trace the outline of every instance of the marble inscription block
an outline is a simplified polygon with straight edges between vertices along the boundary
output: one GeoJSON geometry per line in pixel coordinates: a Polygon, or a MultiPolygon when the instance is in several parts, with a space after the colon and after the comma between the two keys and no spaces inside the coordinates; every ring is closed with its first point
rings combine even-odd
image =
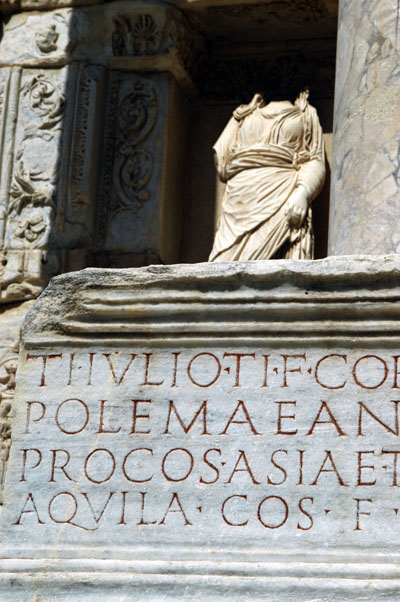
{"type": "Polygon", "coordinates": [[[56,277],[31,310],[25,322],[16,393],[11,452],[6,476],[0,590],[16,601],[27,588],[26,600],[85,600],[212,600],[219,599],[318,600],[393,599],[399,584],[400,482],[400,375],[398,258],[357,258],[300,262],[286,261],[186,266],[161,266],[121,271],[92,269],[56,277]]]}

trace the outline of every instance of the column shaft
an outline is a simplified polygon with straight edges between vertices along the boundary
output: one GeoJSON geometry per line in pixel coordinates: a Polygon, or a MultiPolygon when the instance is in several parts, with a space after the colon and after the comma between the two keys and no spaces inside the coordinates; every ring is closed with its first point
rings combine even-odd
{"type": "Polygon", "coordinates": [[[381,0],[374,2],[367,0],[340,0],[338,35],[333,163],[329,237],[328,251],[330,255],[400,253],[400,176],[399,172],[400,116],[400,5],[398,0],[381,0]]]}

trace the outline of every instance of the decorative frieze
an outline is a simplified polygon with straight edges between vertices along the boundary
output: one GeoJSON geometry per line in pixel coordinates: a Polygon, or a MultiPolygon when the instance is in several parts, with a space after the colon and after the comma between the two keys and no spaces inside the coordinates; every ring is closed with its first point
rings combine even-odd
{"type": "Polygon", "coordinates": [[[57,44],[59,36],[56,25],[53,23],[46,27],[38,28],[35,34],[36,45],[41,54],[48,54],[51,52],[56,51],[58,47],[57,44]]]}
{"type": "Polygon", "coordinates": [[[106,66],[114,66],[132,71],[170,71],[186,88],[190,89],[190,73],[203,49],[202,35],[186,15],[172,6],[155,2],[140,1],[133,3],[120,2],[104,3],[98,6],[82,6],[74,10],[70,8],[60,8],[41,13],[27,12],[13,15],[4,27],[3,38],[0,47],[0,65],[43,66],[61,66],[76,60],[81,60],[106,66]]]}
{"type": "Polygon", "coordinates": [[[112,37],[112,48],[115,56],[129,56],[157,54],[160,50],[160,46],[162,38],[162,33],[158,28],[151,14],[143,14],[139,15],[134,15],[130,18],[126,15],[117,15],[113,17],[114,29],[112,37]]]}
{"type": "Polygon", "coordinates": [[[60,66],[70,61],[70,54],[76,46],[76,36],[79,32],[74,26],[74,17],[72,9],[65,8],[58,10],[40,13],[36,12],[24,12],[13,15],[3,26],[3,35],[0,46],[0,65],[38,66],[60,66]]]}
{"type": "Polygon", "coordinates": [[[183,13],[165,13],[161,16],[148,13],[123,12],[113,17],[114,28],[112,36],[112,48],[114,56],[138,56],[166,55],[172,53],[186,68],[190,69],[196,61],[201,50],[201,39],[198,31],[196,32],[192,23],[183,13]]]}
{"type": "Polygon", "coordinates": [[[212,6],[208,9],[210,16],[215,17],[249,19],[258,24],[270,23],[273,20],[282,22],[311,23],[315,22],[325,17],[328,13],[325,0],[270,0],[265,2],[245,4],[212,6]]]}

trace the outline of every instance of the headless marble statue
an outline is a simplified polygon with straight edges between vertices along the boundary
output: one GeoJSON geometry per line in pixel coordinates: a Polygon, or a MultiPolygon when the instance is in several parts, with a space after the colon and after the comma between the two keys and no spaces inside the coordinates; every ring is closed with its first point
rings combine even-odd
{"type": "Polygon", "coordinates": [[[218,176],[226,185],[221,217],[209,261],[224,261],[255,260],[276,258],[313,259],[313,237],[311,203],[321,190],[325,177],[325,159],[323,135],[316,111],[308,102],[308,92],[302,92],[294,104],[289,101],[275,101],[265,105],[261,94],[256,94],[250,104],[241,106],[236,110],[214,147],[214,152],[218,176]]]}

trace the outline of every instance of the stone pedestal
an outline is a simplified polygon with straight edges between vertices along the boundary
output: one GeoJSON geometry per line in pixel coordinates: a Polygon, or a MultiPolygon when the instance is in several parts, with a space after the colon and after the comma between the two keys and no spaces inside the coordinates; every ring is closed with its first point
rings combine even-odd
{"type": "Polygon", "coordinates": [[[0,597],[4,600],[128,601],[244,599],[277,601],[396,599],[400,581],[400,523],[398,462],[400,365],[399,258],[344,257],[311,262],[287,261],[152,267],[121,271],[92,269],[57,277],[31,309],[25,322],[15,398],[11,453],[7,470],[2,528],[2,559],[0,563],[0,597]]]}
{"type": "Polygon", "coordinates": [[[400,187],[399,174],[400,126],[399,122],[400,104],[400,79],[398,68],[400,56],[399,13],[400,9],[397,0],[384,0],[377,2],[340,0],[335,106],[334,141],[328,255],[339,255],[363,253],[373,254],[400,253],[400,187]]]}

